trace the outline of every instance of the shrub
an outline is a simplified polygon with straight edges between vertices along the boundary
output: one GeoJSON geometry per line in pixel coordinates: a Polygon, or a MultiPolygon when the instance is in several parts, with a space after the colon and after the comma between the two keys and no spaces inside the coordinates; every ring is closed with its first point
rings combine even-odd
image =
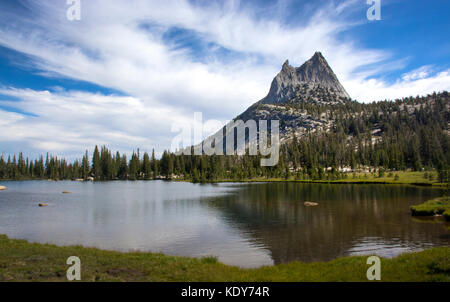
{"type": "Polygon", "coordinates": [[[218,261],[217,257],[213,256],[206,256],[208,257],[203,257],[201,258],[201,262],[207,264],[214,264],[218,262],[218,261]]]}
{"type": "Polygon", "coordinates": [[[444,217],[448,216],[450,213],[450,198],[446,197],[440,197],[442,198],[438,198],[431,200],[419,205],[411,206],[411,212],[413,216],[432,216],[436,214],[443,214],[445,211],[444,217]]]}
{"type": "Polygon", "coordinates": [[[447,209],[443,214],[443,215],[445,219],[445,220],[450,222],[450,209],[447,209]]]}

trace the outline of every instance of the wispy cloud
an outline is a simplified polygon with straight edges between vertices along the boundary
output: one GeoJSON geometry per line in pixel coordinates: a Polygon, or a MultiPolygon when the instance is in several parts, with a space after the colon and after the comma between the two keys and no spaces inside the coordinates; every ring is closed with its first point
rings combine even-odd
{"type": "Polygon", "coordinates": [[[46,76],[62,77],[89,82],[123,92],[126,96],[107,95],[86,91],[39,91],[4,88],[0,93],[20,98],[21,102],[0,101],[4,105],[14,106],[38,116],[23,116],[17,113],[0,111],[6,122],[0,123],[1,131],[8,134],[0,138],[4,142],[21,140],[36,149],[52,149],[67,152],[102,143],[126,150],[137,146],[163,148],[170,147],[171,123],[192,118],[193,111],[201,111],[207,119],[230,119],[261,98],[268,92],[270,83],[285,59],[299,65],[317,50],[322,51],[352,97],[359,100],[367,101],[426,93],[435,90],[449,89],[448,71],[434,73],[426,68],[413,72],[394,83],[371,78],[383,68],[404,67],[403,61],[393,60],[390,51],[364,48],[349,38],[344,38],[339,34],[359,25],[349,16],[357,1],[343,1],[336,5],[331,1],[304,14],[299,22],[283,22],[286,2],[280,0],[273,14],[258,14],[247,6],[240,5],[238,1],[214,2],[201,6],[183,0],[149,1],[90,0],[82,2],[82,20],[78,22],[67,22],[65,1],[23,2],[26,11],[0,6],[0,45],[25,54],[29,57],[28,63],[46,76]]]}
{"type": "Polygon", "coordinates": [[[425,66],[420,67],[402,75],[402,80],[404,80],[406,82],[412,81],[420,79],[423,79],[429,77],[431,73],[432,74],[434,69],[433,66],[429,65],[425,65],[425,66]]]}

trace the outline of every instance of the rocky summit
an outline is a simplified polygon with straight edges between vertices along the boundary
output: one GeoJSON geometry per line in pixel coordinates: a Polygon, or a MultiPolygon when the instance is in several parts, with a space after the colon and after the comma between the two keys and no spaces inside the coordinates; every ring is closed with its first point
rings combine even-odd
{"type": "Polygon", "coordinates": [[[281,70],[272,82],[270,90],[267,96],[258,103],[271,104],[281,103],[292,100],[302,101],[307,100],[313,101],[340,102],[350,97],[341,84],[323,56],[320,52],[316,52],[313,57],[301,66],[297,68],[290,66],[288,60],[284,63],[281,70]]]}
{"type": "Polygon", "coordinates": [[[283,65],[281,70],[273,80],[268,95],[250,107],[243,113],[236,118],[244,121],[251,120],[279,120],[281,125],[280,134],[280,138],[282,142],[293,137],[294,134],[300,136],[310,131],[318,128],[323,129],[329,129],[333,124],[333,120],[329,118],[326,109],[320,114],[311,113],[311,108],[346,104],[345,103],[351,100],[349,95],[339,81],[337,77],[321,53],[322,52],[316,52],[313,57],[297,68],[290,65],[288,59],[283,65]]]}

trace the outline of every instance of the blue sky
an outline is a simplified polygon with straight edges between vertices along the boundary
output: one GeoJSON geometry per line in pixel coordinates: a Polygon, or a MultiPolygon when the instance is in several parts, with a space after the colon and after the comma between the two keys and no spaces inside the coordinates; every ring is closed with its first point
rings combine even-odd
{"type": "Polygon", "coordinates": [[[31,1],[0,1],[0,153],[23,152],[32,156],[48,151],[71,158],[100,143],[126,153],[138,148],[149,152],[153,147],[159,152],[169,148],[176,129],[192,120],[194,112],[202,112],[204,120],[209,120],[204,130],[207,135],[266,95],[272,80],[287,58],[293,66],[299,66],[317,51],[322,52],[352,98],[365,102],[426,94],[435,91],[450,90],[450,43],[448,39],[450,2],[442,0],[429,1],[381,0],[381,21],[369,21],[365,15],[369,6],[365,0],[327,1],[217,1],[81,0],[81,21],[68,21],[66,15],[68,7],[65,0],[31,1]]]}

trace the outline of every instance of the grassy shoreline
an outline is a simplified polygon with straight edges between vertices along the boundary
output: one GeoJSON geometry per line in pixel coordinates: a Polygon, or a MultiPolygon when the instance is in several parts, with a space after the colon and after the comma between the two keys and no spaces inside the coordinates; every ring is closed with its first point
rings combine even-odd
{"type": "MultiPolygon", "coordinates": [[[[82,281],[210,281],[215,282],[222,281],[235,282],[264,281],[367,281],[366,272],[370,265],[365,264],[368,256],[355,256],[341,258],[327,262],[304,263],[300,262],[294,262],[272,266],[268,266],[255,269],[244,269],[219,263],[214,257],[202,258],[191,258],[170,256],[159,254],[135,252],[124,253],[77,246],[62,247],[46,244],[32,243],[22,240],[10,239],[4,235],[0,235],[0,281],[66,281],[66,271],[68,267],[66,261],[69,256],[78,256],[81,260],[81,271],[82,281]]],[[[389,259],[381,258],[381,281],[450,281],[450,247],[440,247],[419,252],[403,254],[395,258],[389,259]]]]}
{"type": "MultiPolygon", "coordinates": [[[[439,183],[436,179],[436,174],[432,180],[425,177],[425,175],[434,173],[428,172],[422,172],[398,171],[400,172],[385,173],[385,175],[381,177],[374,175],[371,173],[348,173],[346,178],[333,180],[326,179],[322,180],[300,179],[295,179],[293,176],[287,179],[283,178],[270,178],[260,177],[248,179],[249,178],[239,179],[219,179],[211,181],[207,181],[206,183],[227,183],[234,182],[241,183],[264,182],[285,182],[306,183],[329,184],[387,184],[410,185],[433,187],[441,188],[449,186],[447,183],[439,183]],[[389,174],[393,174],[390,177],[389,174]]],[[[192,182],[192,179],[179,179],[173,181],[192,182]]]]}
{"type": "Polygon", "coordinates": [[[442,215],[446,221],[450,221],[450,196],[445,196],[430,200],[418,205],[411,206],[411,212],[412,216],[429,216],[442,215]]]}
{"type": "MultiPolygon", "coordinates": [[[[222,178],[213,180],[204,181],[203,183],[228,183],[232,182],[241,183],[266,182],[284,182],[330,184],[389,184],[410,185],[434,187],[447,187],[448,183],[439,183],[436,179],[436,173],[429,172],[396,171],[398,172],[386,172],[384,176],[380,177],[371,173],[347,173],[345,178],[332,180],[332,179],[315,180],[309,179],[296,179],[295,177],[285,178],[271,178],[261,177],[237,179],[222,178]],[[426,178],[425,174],[433,175],[433,179],[426,178]]],[[[0,182],[27,181],[38,180],[47,181],[79,181],[77,180],[40,179],[32,178],[30,179],[24,178],[22,179],[0,179],[0,182]]],[[[192,182],[192,179],[188,178],[170,179],[161,179],[156,180],[162,180],[178,182],[192,182]]],[[[137,179],[144,181],[151,181],[154,179],[137,179]]],[[[102,180],[105,181],[122,181],[120,180],[102,180]]],[[[134,180],[125,180],[129,182],[134,180]]]]}

